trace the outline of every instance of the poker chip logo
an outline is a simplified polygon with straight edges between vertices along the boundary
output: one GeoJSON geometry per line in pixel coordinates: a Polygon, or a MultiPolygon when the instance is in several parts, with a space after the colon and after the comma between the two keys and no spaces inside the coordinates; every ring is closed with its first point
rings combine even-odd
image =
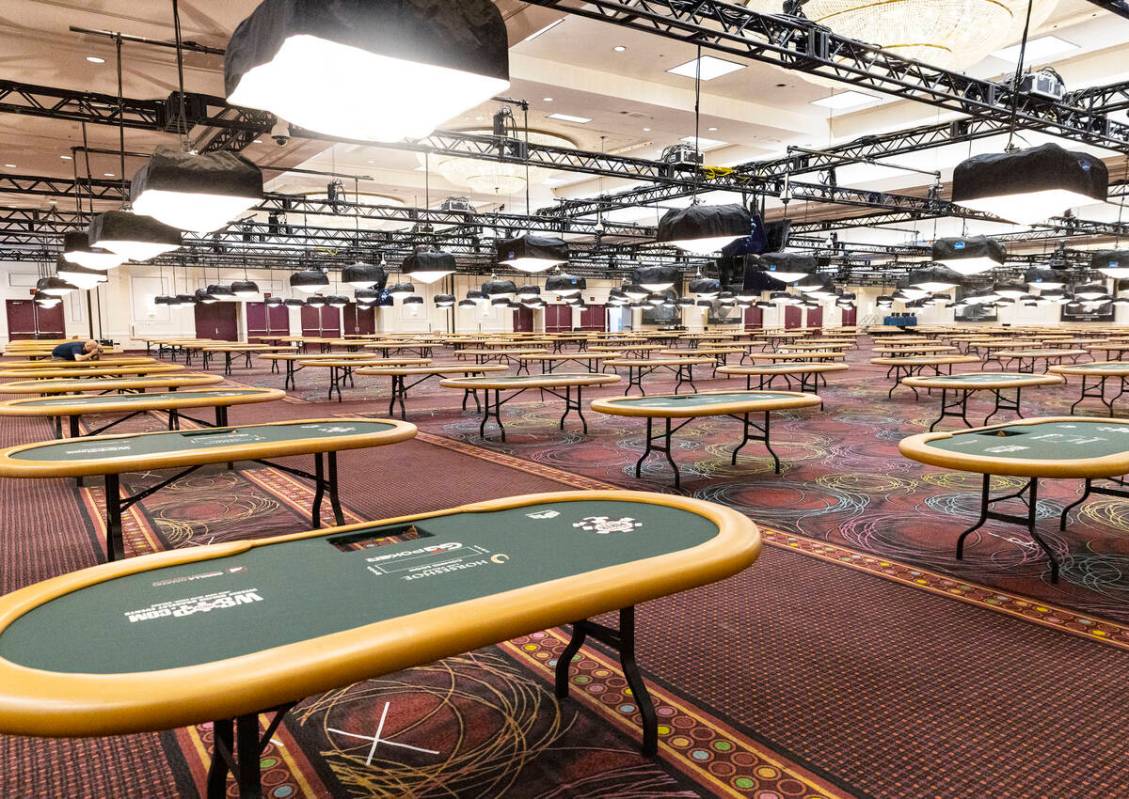
{"type": "Polygon", "coordinates": [[[586,532],[593,532],[600,535],[605,535],[613,533],[628,533],[642,527],[642,523],[630,517],[622,517],[616,520],[606,516],[591,516],[574,523],[573,527],[586,532]]]}

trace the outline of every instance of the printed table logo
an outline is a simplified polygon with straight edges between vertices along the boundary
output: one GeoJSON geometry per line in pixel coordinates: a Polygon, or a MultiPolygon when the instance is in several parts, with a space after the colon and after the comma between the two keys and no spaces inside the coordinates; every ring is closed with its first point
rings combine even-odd
{"type": "Polygon", "coordinates": [[[600,535],[605,535],[613,533],[626,533],[642,527],[642,523],[630,517],[622,517],[618,519],[612,519],[606,516],[591,516],[574,523],[573,527],[588,532],[593,532],[600,535]]]}
{"type": "Polygon", "coordinates": [[[539,520],[549,520],[558,517],[560,513],[554,510],[547,510],[545,511],[537,512],[526,514],[528,518],[539,520]]]}

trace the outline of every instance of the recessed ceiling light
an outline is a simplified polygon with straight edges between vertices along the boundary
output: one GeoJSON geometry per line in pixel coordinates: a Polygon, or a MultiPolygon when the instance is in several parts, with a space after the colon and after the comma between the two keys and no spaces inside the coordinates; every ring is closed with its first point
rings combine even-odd
{"type": "Polygon", "coordinates": [[[550,97],[544,97],[543,100],[544,102],[549,103],[553,102],[554,98],[550,97]]]}
{"type": "Polygon", "coordinates": [[[560,113],[555,113],[548,115],[548,118],[560,121],[578,124],[586,124],[592,122],[591,118],[584,117],[560,113]]]}
{"type": "Polygon", "coordinates": [[[627,47],[622,45],[618,45],[613,48],[614,51],[618,53],[622,53],[626,51],[627,47]]]}
{"type": "Polygon", "coordinates": [[[719,128],[715,127],[710,127],[706,130],[708,130],[708,132],[717,132],[719,128]]]}
{"type": "Polygon", "coordinates": [[[529,42],[543,35],[553,28],[559,25],[565,21],[564,16],[538,30],[523,40],[523,42],[529,42]]]}
{"type": "MultiPolygon", "coordinates": [[[[697,137],[696,140],[699,148],[703,151],[705,151],[728,145],[728,142],[702,137],[697,137]]],[[[681,139],[682,142],[692,145],[695,143],[695,136],[686,136],[681,139]]]]}
{"type": "Polygon", "coordinates": [[[255,144],[261,144],[263,143],[261,139],[254,139],[252,143],[255,144]]]}
{"type": "Polygon", "coordinates": [[[644,127],[643,130],[645,132],[651,132],[652,130],[652,128],[648,127],[644,127]]]}
{"type": "Polygon", "coordinates": [[[106,177],[114,177],[114,173],[110,172],[107,172],[103,174],[106,177]]]}
{"type": "Polygon", "coordinates": [[[66,155],[60,155],[60,159],[68,161],[73,160],[72,156],[66,155]]]}
{"type": "Polygon", "coordinates": [[[852,90],[848,90],[819,100],[811,101],[812,105],[838,110],[857,107],[879,102],[880,98],[864,93],[852,90]]]}
{"type": "Polygon", "coordinates": [[[105,59],[101,57],[95,56],[88,56],[84,59],[87,61],[94,64],[105,64],[105,59]]]}
{"type": "Polygon", "coordinates": [[[4,164],[5,168],[16,168],[16,164],[12,163],[6,163],[4,164]]]}
{"type": "Polygon", "coordinates": [[[669,73],[691,78],[695,78],[699,73],[699,63],[701,81],[708,81],[745,68],[744,65],[711,56],[704,56],[699,59],[695,59],[667,70],[669,73]]]}
{"type": "MultiPolygon", "coordinates": [[[[1048,35],[1029,40],[1026,47],[1025,60],[1036,61],[1053,57],[1068,52],[1080,49],[1079,46],[1052,35],[1048,35]]],[[[995,51],[990,55],[1013,64],[1019,61],[1020,45],[1015,45],[995,51]]]]}

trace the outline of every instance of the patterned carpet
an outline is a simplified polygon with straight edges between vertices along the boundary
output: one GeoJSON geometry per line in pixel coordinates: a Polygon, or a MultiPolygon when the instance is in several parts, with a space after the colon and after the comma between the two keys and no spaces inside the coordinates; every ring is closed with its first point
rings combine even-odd
{"type": "MultiPolygon", "coordinates": [[[[1092,799],[1129,795],[1129,758],[1111,731],[1129,722],[1121,688],[1129,643],[1118,568],[1123,503],[1102,497],[1055,543],[1070,555],[1061,586],[1047,584],[1045,569],[1019,536],[996,528],[974,541],[966,563],[952,560],[952,540],[974,508],[974,480],[920,467],[897,456],[896,440],[931,423],[936,400],[886,399],[883,372],[866,365],[830,379],[826,410],[780,415],[773,440],[786,466],[778,477],[757,444],[745,448],[736,468],[728,464],[736,423],[725,420],[687,426],[676,458],[683,467],[685,492],[737,506],[764,525],[768,546],[757,565],[723,584],[646,604],[640,614],[640,659],[660,710],[662,757],[652,762],[636,754],[638,716],[613,657],[599,647],[586,647],[573,666],[573,698],[558,704],[549,689],[551,668],[565,641],[560,630],[549,631],[308,699],[277,732],[262,761],[269,797],[750,797],[754,799],[965,797],[1092,799]],[[371,737],[387,705],[386,739],[417,749],[381,746],[370,761],[371,737]]],[[[670,490],[661,459],[637,482],[630,468],[641,449],[641,424],[588,412],[590,436],[556,431],[560,407],[529,394],[505,408],[509,441],[504,446],[479,440],[477,416],[458,411],[454,395],[431,384],[409,399],[409,416],[424,432],[410,444],[348,454],[342,460],[342,493],[350,520],[406,513],[507,494],[615,485],[670,490]]],[[[0,737],[0,795],[16,797],[186,797],[197,796],[206,770],[210,730],[206,726],[152,735],[60,742],[0,737]]],[[[130,553],[304,529],[310,488],[274,469],[214,467],[135,506],[124,521],[130,553]]],[[[3,507],[1,591],[93,563],[101,546],[100,485],[58,480],[2,481],[3,507]]],[[[317,387],[287,402],[233,412],[235,421],[386,412],[385,386],[360,382],[350,402],[325,404],[317,387]]],[[[1073,398],[1074,388],[1031,394],[1024,413],[1061,412],[1073,398]]],[[[49,436],[44,423],[7,420],[0,430],[5,446],[49,436]]],[[[1069,501],[1077,486],[1054,482],[1043,495],[1042,516],[1069,501]]],[[[261,370],[235,378],[257,386],[282,382],[261,370]]],[[[133,491],[160,478],[150,473],[128,478],[133,491]]],[[[129,424],[154,429],[160,421],[149,417],[129,424]]]]}

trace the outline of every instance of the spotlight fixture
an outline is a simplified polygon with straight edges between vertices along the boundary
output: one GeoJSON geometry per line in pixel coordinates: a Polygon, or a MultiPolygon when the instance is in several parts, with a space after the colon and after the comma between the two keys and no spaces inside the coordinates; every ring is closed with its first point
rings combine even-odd
{"type": "Polygon", "coordinates": [[[440,251],[421,250],[410,254],[401,265],[400,272],[404,275],[425,284],[430,284],[456,271],[456,259],[452,254],[440,251]]]}
{"type": "Polygon", "coordinates": [[[1003,246],[995,240],[982,236],[971,237],[943,238],[935,240],[932,246],[932,259],[934,263],[944,266],[961,275],[966,276],[984,272],[1003,264],[1006,259],[1006,252],[1003,246]]]}
{"type": "Polygon", "coordinates": [[[490,0],[468,0],[438,4],[425,0],[387,0],[383,2],[312,2],[308,0],[266,0],[237,27],[227,46],[224,65],[226,96],[230,104],[265,110],[298,126],[343,138],[383,141],[423,138],[441,123],[500,94],[509,86],[507,33],[501,13],[490,0]]]}
{"type": "Polygon", "coordinates": [[[671,209],[660,219],[655,240],[698,255],[707,255],[721,250],[721,248],[737,239],[751,235],[752,217],[749,211],[740,204],[719,205],[692,205],[683,209],[671,209]]]}
{"type": "Polygon", "coordinates": [[[181,244],[181,235],[178,229],[164,224],[151,217],[125,211],[109,211],[97,215],[92,219],[89,230],[88,242],[91,246],[113,252],[125,260],[144,261],[179,248],[181,244]]]}
{"type": "Polygon", "coordinates": [[[311,294],[321,291],[329,286],[329,280],[326,273],[318,269],[306,269],[292,274],[289,279],[290,285],[293,288],[304,293],[311,294]]]}
{"type": "Polygon", "coordinates": [[[160,147],[134,175],[130,185],[131,204],[135,213],[147,215],[175,228],[204,234],[222,228],[232,219],[258,204],[263,196],[263,178],[260,169],[247,159],[233,152],[221,150],[205,153],[186,152],[160,147]]]}
{"type": "Polygon", "coordinates": [[[990,213],[1010,221],[1022,224],[1033,224],[1064,213],[1076,206],[1107,202],[1109,177],[1107,167],[1098,157],[1079,151],[1069,151],[1054,143],[1017,151],[974,156],[958,164],[953,173],[952,203],[975,210],[990,213]]]}
{"type": "Polygon", "coordinates": [[[110,251],[90,246],[88,232],[76,231],[64,235],[63,258],[69,262],[91,269],[106,270],[120,266],[124,260],[122,256],[110,251]]]}
{"type": "Polygon", "coordinates": [[[568,244],[561,239],[553,237],[530,235],[523,235],[515,238],[498,240],[496,247],[496,255],[498,263],[526,273],[542,272],[560,264],[567,263],[569,256],[568,244]]]}

